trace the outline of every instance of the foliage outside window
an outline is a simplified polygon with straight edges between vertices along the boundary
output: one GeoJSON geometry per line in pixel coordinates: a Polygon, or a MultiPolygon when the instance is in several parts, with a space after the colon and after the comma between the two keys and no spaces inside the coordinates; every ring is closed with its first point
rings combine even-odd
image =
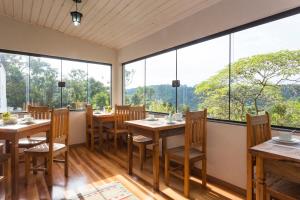
{"type": "Polygon", "coordinates": [[[6,92],[6,98],[0,97],[1,99],[5,99],[7,102],[7,110],[16,112],[25,110],[27,104],[40,105],[46,105],[52,107],[57,107],[70,105],[72,109],[82,109],[87,102],[92,103],[94,108],[100,108],[110,105],[111,66],[110,65],[81,62],[50,58],[29,56],[16,54],[4,53],[0,53],[0,66],[4,66],[5,80],[6,92]],[[66,87],[60,89],[58,86],[58,81],[62,81],[66,82],[66,87]],[[89,69],[91,70],[91,75],[87,74],[89,69]]]}
{"type": "MultiPolygon", "coordinates": [[[[163,64],[171,63],[170,58],[162,59],[154,65],[147,65],[151,57],[137,62],[141,62],[146,70],[146,84],[142,86],[129,88],[124,84],[124,94],[128,104],[136,102],[135,98],[139,97],[138,102],[151,100],[153,104],[160,106],[148,107],[149,111],[170,112],[176,107],[179,112],[187,110],[197,110],[208,107],[209,117],[219,119],[238,121],[245,121],[246,113],[258,114],[267,110],[271,115],[272,125],[300,128],[300,42],[299,38],[300,32],[300,14],[292,16],[244,30],[175,50],[177,56],[173,58],[177,65],[163,64]],[[170,77],[174,77],[177,72],[177,79],[181,81],[181,85],[177,90],[177,97],[176,92],[173,87],[167,87],[171,82],[170,77]],[[144,90],[152,87],[151,98],[138,95],[144,90]],[[147,72],[155,68],[155,72],[148,76],[147,72]],[[161,84],[154,83],[158,78],[160,76],[161,84]],[[177,99],[177,105],[173,104],[177,99]]],[[[124,65],[124,79],[134,84],[135,80],[130,78],[142,67],[136,66],[129,69],[129,65],[134,66],[135,62],[124,65]]],[[[155,57],[164,58],[165,53],[155,57]]]]}

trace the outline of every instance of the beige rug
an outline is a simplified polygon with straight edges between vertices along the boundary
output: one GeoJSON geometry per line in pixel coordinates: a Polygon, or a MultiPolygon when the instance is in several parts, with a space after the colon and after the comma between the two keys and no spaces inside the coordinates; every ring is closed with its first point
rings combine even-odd
{"type": "Polygon", "coordinates": [[[94,188],[90,188],[87,190],[81,191],[76,195],[66,199],[69,200],[138,200],[138,198],[124,187],[122,183],[115,181],[117,182],[113,182],[93,187],[94,188]]]}

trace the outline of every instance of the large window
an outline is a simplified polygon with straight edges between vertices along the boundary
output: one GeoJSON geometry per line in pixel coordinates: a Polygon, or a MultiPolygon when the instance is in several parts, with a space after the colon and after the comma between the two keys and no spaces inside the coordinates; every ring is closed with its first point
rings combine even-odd
{"type": "Polygon", "coordinates": [[[178,64],[178,78],[181,82],[181,85],[178,89],[178,111],[193,110],[191,111],[206,108],[208,109],[209,117],[220,119],[229,119],[228,111],[229,107],[229,99],[228,95],[229,87],[229,58],[228,60],[229,52],[229,35],[198,44],[183,48],[178,50],[178,56],[177,60],[178,64]]]}
{"type": "Polygon", "coordinates": [[[0,53],[0,112],[9,111],[24,111],[27,104],[42,105],[46,105],[52,107],[71,106],[71,109],[82,109],[87,102],[92,104],[94,108],[100,108],[110,105],[111,95],[111,65],[64,60],[51,58],[30,56],[6,53],[0,53]],[[65,87],[59,89],[58,82],[65,81],[65,87]]]}
{"type": "MultiPolygon", "coordinates": [[[[258,114],[267,110],[271,116],[272,125],[300,128],[300,42],[299,38],[300,32],[300,13],[292,16],[227,34],[228,32],[222,36],[211,39],[161,54],[128,64],[123,65],[126,76],[130,73],[130,66],[140,62],[145,64],[140,67],[136,65],[135,70],[146,68],[145,79],[140,81],[146,83],[143,87],[147,94],[144,100],[149,111],[168,112],[177,108],[177,112],[183,112],[187,110],[196,110],[207,108],[210,118],[237,121],[245,121],[246,113],[258,114]],[[176,79],[182,84],[177,89],[170,86],[171,82],[176,79]],[[150,106],[157,103],[162,106],[150,106]],[[170,110],[163,107],[169,105],[170,110]]],[[[124,91],[127,95],[130,91],[137,91],[137,87],[133,85],[129,88],[125,83],[124,91]]]]}

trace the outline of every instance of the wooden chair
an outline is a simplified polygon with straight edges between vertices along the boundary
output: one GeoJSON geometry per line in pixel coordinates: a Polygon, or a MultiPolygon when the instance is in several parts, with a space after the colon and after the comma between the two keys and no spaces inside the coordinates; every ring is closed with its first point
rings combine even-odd
{"type": "MultiPolygon", "coordinates": [[[[173,171],[168,168],[170,168],[169,164],[171,160],[183,166],[184,172],[183,170],[184,188],[184,194],[188,199],[190,191],[190,185],[189,181],[190,177],[190,170],[193,166],[195,162],[202,161],[202,185],[206,187],[206,149],[207,127],[207,110],[205,109],[204,111],[192,112],[186,112],[186,118],[185,135],[184,133],[185,141],[185,145],[181,147],[172,148],[167,150],[165,154],[165,179],[166,185],[169,185],[169,177],[170,173],[177,175],[173,171]]],[[[179,168],[175,168],[176,171],[179,168]]]]}
{"type": "MultiPolygon", "coordinates": [[[[49,143],[41,144],[25,150],[25,166],[26,184],[29,178],[30,170],[40,170],[39,166],[34,166],[30,169],[30,162],[31,158],[38,158],[42,157],[47,159],[46,172],[47,170],[48,176],[48,185],[51,186],[53,179],[53,174],[52,170],[53,166],[53,162],[59,162],[65,164],[65,177],[69,176],[68,175],[68,145],[69,123],[69,111],[66,107],[61,109],[52,109],[51,118],[51,125],[49,137],[49,143]],[[58,160],[53,158],[64,153],[64,160],[58,160]]],[[[42,170],[45,170],[43,167],[42,170]]]]}
{"type": "Polygon", "coordinates": [[[99,140],[99,127],[97,127],[94,125],[93,116],[93,112],[92,105],[87,104],[86,107],[86,145],[88,148],[89,146],[91,150],[94,150],[94,145],[96,140],[99,140]]]}
{"type": "Polygon", "coordinates": [[[114,147],[116,151],[118,148],[118,137],[122,135],[127,135],[128,133],[128,131],[126,126],[123,122],[129,120],[129,110],[130,106],[128,105],[115,105],[115,113],[114,117],[115,117],[114,123],[114,127],[106,130],[109,134],[113,134],[114,140],[114,147]]]}
{"type": "Polygon", "coordinates": [[[271,139],[271,129],[269,115],[267,112],[264,115],[252,116],[249,114],[246,115],[247,123],[247,200],[252,200],[254,196],[254,173],[255,159],[249,151],[250,148],[271,139]]]}
{"type": "MultiPolygon", "coordinates": [[[[134,135],[133,138],[133,144],[139,148],[139,159],[140,169],[143,170],[143,164],[146,158],[146,145],[152,144],[153,142],[151,138],[143,136],[144,135],[134,135]]],[[[129,110],[129,119],[132,120],[138,120],[145,119],[146,114],[145,107],[146,106],[131,106],[129,110]]]]}
{"type": "MultiPolygon", "coordinates": [[[[35,119],[49,119],[50,117],[49,107],[47,106],[34,106],[28,105],[27,108],[28,113],[35,119]]],[[[21,148],[26,148],[24,149],[30,148],[36,145],[42,144],[42,143],[46,142],[46,138],[45,136],[41,136],[39,137],[33,137],[21,138],[18,143],[20,149],[21,148]]]]}
{"type": "Polygon", "coordinates": [[[6,199],[11,199],[11,166],[11,162],[10,155],[8,154],[2,154],[1,152],[0,157],[1,172],[0,175],[0,183],[4,183],[5,200],[6,199]]]}

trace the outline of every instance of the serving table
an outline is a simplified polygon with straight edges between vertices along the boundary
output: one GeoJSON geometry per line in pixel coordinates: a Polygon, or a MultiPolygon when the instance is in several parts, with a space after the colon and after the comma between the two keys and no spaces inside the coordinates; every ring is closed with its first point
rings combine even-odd
{"type": "Polygon", "coordinates": [[[266,199],[266,192],[265,173],[266,169],[271,172],[280,173],[280,176],[288,179],[294,182],[300,183],[300,176],[299,172],[300,168],[300,144],[288,145],[278,143],[272,140],[268,141],[253,147],[250,150],[251,153],[256,156],[256,200],[262,200],[266,199]]]}
{"type": "Polygon", "coordinates": [[[98,124],[99,128],[99,149],[102,150],[103,144],[103,125],[106,123],[113,123],[115,120],[114,113],[104,113],[96,114],[98,113],[93,113],[93,120],[98,124]]]}
{"type": "Polygon", "coordinates": [[[128,173],[132,176],[133,158],[132,146],[133,144],[133,134],[142,135],[152,138],[153,142],[153,186],[154,190],[158,191],[159,189],[159,159],[160,152],[159,151],[159,139],[162,138],[163,142],[162,147],[163,155],[167,148],[167,142],[166,138],[172,136],[184,134],[185,125],[185,121],[177,122],[172,123],[174,124],[168,124],[166,120],[162,118],[160,118],[155,121],[141,120],[125,121],[126,126],[127,124],[129,134],[128,135],[128,173]]]}
{"type": "Polygon", "coordinates": [[[38,133],[45,132],[47,133],[47,139],[49,134],[50,128],[50,120],[34,120],[34,123],[30,124],[21,124],[19,121],[18,124],[12,125],[0,125],[0,140],[5,140],[6,142],[6,146],[7,150],[11,155],[11,161],[12,171],[11,169],[12,177],[12,195],[13,199],[18,199],[18,189],[19,167],[19,158],[18,141],[20,138],[24,138],[38,133]]]}

